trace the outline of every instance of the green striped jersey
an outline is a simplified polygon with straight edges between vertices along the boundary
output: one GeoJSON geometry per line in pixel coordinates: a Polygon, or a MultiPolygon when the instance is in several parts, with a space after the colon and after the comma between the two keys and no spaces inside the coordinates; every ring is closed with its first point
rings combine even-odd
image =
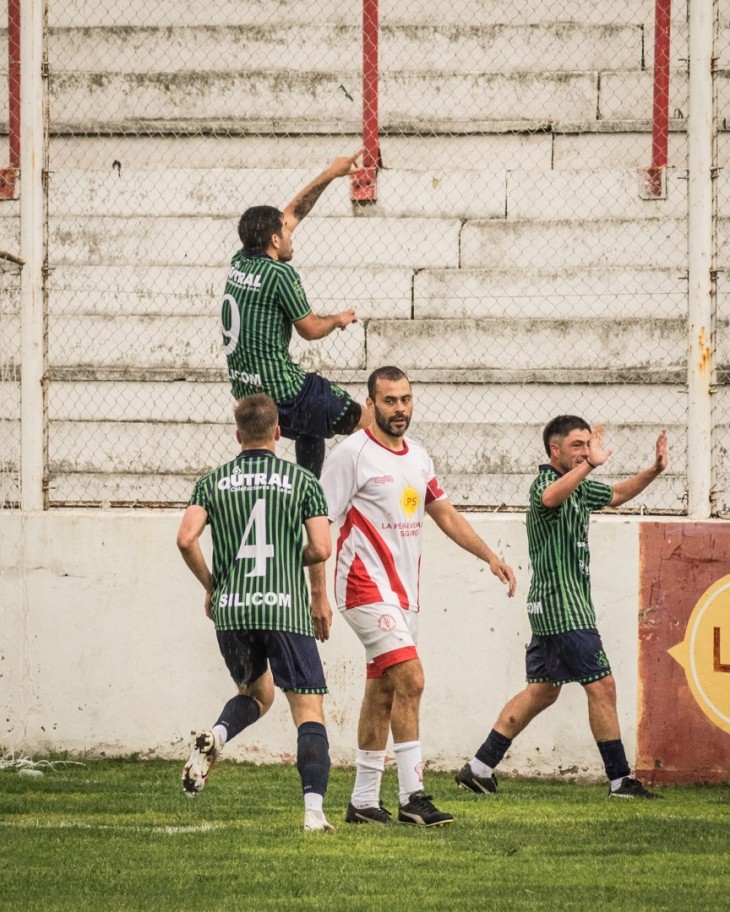
{"type": "Polygon", "coordinates": [[[610,485],[585,479],[567,500],[557,507],[547,509],[541,499],[546,488],[561,476],[551,465],[540,465],[538,475],[531,487],[526,521],[530,562],[532,572],[527,608],[533,634],[548,635],[579,629],[596,628],[596,617],[590,589],[590,557],[588,543],[589,516],[591,512],[603,508],[610,502],[613,492],[610,485]]]}
{"type": "Polygon", "coordinates": [[[301,390],[306,373],[291,357],[289,351],[293,323],[307,316],[311,311],[298,273],[289,265],[264,255],[248,256],[240,249],[232,259],[226,283],[221,313],[221,329],[233,395],[237,399],[258,392],[267,392],[277,403],[293,398],[301,390]]]}
{"type": "Polygon", "coordinates": [[[303,565],[304,523],[307,519],[327,515],[327,502],[320,484],[312,473],[263,449],[243,451],[237,458],[197,480],[189,503],[205,508],[212,533],[214,590],[212,600],[212,613],[217,630],[266,629],[313,635],[310,600],[303,565]]]}

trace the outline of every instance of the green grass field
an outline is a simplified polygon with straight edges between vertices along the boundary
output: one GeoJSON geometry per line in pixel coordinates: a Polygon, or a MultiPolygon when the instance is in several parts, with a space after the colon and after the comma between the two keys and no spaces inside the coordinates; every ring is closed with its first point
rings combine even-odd
{"type": "MultiPolygon", "coordinates": [[[[662,802],[608,801],[604,785],[505,780],[496,799],[481,799],[456,788],[449,774],[428,772],[427,785],[438,805],[456,816],[453,826],[424,830],[398,825],[387,827],[346,825],[342,820],[354,774],[348,770],[333,770],[325,807],[338,832],[304,834],[299,780],[294,767],[253,766],[224,761],[215,769],[204,792],[192,801],[179,787],[180,763],[126,760],[60,766],[34,777],[8,769],[0,771],[0,909],[19,912],[65,910],[228,910],[330,910],[346,912],[409,912],[419,910],[518,912],[525,910],[716,912],[730,907],[730,786],[664,789],[662,802]]],[[[395,810],[396,773],[387,771],[382,792],[387,807],[395,810]]]]}

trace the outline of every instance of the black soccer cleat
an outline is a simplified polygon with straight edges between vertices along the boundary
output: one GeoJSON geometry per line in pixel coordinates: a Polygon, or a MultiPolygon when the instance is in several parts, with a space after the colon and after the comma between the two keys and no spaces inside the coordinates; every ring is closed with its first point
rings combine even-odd
{"type": "Polygon", "coordinates": [[[643,799],[660,799],[662,796],[647,790],[639,780],[629,777],[624,777],[618,789],[614,790],[609,789],[609,797],[614,798],[643,799]]]}
{"type": "Polygon", "coordinates": [[[473,772],[468,762],[455,776],[455,780],[460,787],[471,791],[480,795],[485,794],[496,794],[497,790],[497,780],[494,774],[488,777],[482,777],[478,776],[473,772]]]}
{"type": "Polygon", "coordinates": [[[357,808],[351,803],[348,804],[345,819],[347,823],[357,824],[372,823],[386,824],[387,825],[392,823],[392,816],[380,801],[379,806],[374,806],[362,808],[357,808]]]}
{"type": "Polygon", "coordinates": [[[444,825],[452,823],[454,819],[451,814],[439,811],[433,804],[431,798],[422,791],[419,791],[411,794],[407,803],[399,806],[398,821],[405,824],[427,827],[444,825]]]}

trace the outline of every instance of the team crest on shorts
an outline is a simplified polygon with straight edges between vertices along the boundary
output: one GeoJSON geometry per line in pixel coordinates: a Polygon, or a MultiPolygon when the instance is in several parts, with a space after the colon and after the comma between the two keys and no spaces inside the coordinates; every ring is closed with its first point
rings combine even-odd
{"type": "Polygon", "coordinates": [[[389,632],[395,629],[396,625],[394,618],[390,615],[384,614],[379,617],[378,621],[378,625],[380,629],[386,632],[389,632]]]}

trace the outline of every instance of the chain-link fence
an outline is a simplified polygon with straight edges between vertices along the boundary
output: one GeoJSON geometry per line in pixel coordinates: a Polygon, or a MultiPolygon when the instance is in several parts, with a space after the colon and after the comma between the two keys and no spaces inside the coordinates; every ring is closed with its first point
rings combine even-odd
{"type": "MultiPolygon", "coordinates": [[[[541,453],[541,428],[555,413],[574,412],[607,424],[613,479],[649,465],[658,429],[666,425],[671,435],[672,467],[631,509],[681,514],[687,507],[687,211],[688,29],[685,3],[672,4],[669,163],[661,195],[646,194],[642,175],[651,158],[655,0],[529,0],[521,5],[501,0],[380,0],[378,55],[379,170],[376,201],[352,202],[349,180],[334,181],[296,231],[294,261],[314,310],[323,314],[355,307],[359,323],[318,343],[293,342],[296,359],[338,381],[363,402],[367,374],[382,363],[396,363],[414,380],[417,407],[411,434],[425,443],[454,502],[472,506],[522,508],[541,453]]],[[[231,400],[219,325],[220,300],[230,257],[240,245],[235,228],[243,208],[263,203],[282,207],[334,157],[359,148],[363,128],[362,0],[212,1],[148,0],[48,0],[47,57],[49,125],[47,324],[48,505],[185,503],[196,475],[235,454],[231,400]]],[[[715,389],[715,504],[718,512],[729,511],[725,377],[727,350],[722,251],[723,221],[718,218],[718,383],[715,389]]],[[[722,2],[715,16],[718,167],[725,161],[727,37],[722,2]]],[[[17,440],[18,408],[3,377],[4,442],[17,440]]],[[[0,222],[12,233],[13,214],[0,203],[0,222]]],[[[725,211],[719,172],[719,214],[725,211]]]]}

